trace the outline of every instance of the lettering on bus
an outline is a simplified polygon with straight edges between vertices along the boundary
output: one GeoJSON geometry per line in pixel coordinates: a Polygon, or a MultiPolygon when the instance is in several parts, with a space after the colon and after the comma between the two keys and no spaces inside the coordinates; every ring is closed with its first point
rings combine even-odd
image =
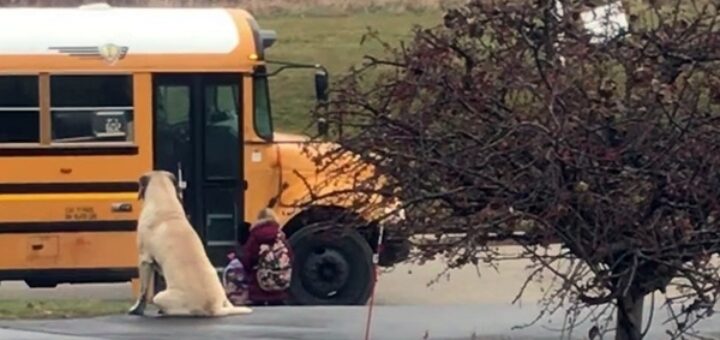
{"type": "Polygon", "coordinates": [[[97,215],[93,207],[81,206],[79,207],[65,207],[65,220],[97,220],[97,215]]]}

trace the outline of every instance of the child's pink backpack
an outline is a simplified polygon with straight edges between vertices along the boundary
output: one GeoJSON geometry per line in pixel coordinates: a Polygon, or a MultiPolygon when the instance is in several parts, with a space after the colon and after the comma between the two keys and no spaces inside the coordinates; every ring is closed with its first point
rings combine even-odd
{"type": "Polygon", "coordinates": [[[236,256],[235,253],[231,253],[227,255],[230,261],[223,271],[222,276],[222,282],[229,300],[235,305],[244,305],[247,303],[248,295],[248,291],[246,279],[246,274],[243,265],[236,256]]]}

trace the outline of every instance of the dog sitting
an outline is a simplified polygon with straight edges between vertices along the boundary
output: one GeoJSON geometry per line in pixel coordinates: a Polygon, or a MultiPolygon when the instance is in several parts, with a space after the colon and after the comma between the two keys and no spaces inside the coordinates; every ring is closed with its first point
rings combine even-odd
{"type": "Polygon", "coordinates": [[[224,289],[214,268],[209,260],[199,237],[188,221],[179,197],[179,192],[174,174],[164,171],[152,171],[143,175],[139,181],[139,198],[143,204],[138,223],[137,230],[139,258],[139,273],[140,289],[139,296],[135,304],[128,312],[133,315],[143,315],[147,302],[153,274],[155,270],[161,271],[166,283],[167,288],[155,295],[152,301],[159,309],[161,314],[171,316],[203,316],[210,317],[252,313],[252,309],[242,306],[235,306],[227,299],[224,289]]]}

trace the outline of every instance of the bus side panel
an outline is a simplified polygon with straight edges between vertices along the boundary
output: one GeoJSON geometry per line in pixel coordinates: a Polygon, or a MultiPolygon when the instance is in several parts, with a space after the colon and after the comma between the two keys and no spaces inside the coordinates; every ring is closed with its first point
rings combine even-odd
{"type": "Polygon", "coordinates": [[[0,183],[6,184],[47,183],[83,183],[136,182],[142,173],[150,169],[149,144],[141,144],[146,147],[139,147],[138,155],[120,156],[75,156],[71,157],[61,156],[3,157],[0,152],[0,183]]]}
{"type": "Polygon", "coordinates": [[[137,181],[142,174],[152,168],[152,87],[150,73],[133,74],[133,142],[122,145],[36,145],[0,146],[0,243],[0,280],[17,280],[51,282],[103,282],[128,281],[137,275],[136,222],[141,207],[137,197],[137,181]]]}
{"type": "Polygon", "coordinates": [[[137,267],[137,255],[136,236],[135,232],[93,232],[18,234],[5,234],[0,237],[0,279],[4,279],[2,274],[3,270],[56,269],[109,268],[128,268],[137,267]]]}
{"type": "Polygon", "coordinates": [[[105,222],[110,221],[126,221],[134,227],[141,206],[137,199],[137,192],[126,192],[124,193],[88,193],[66,194],[14,194],[0,195],[0,233],[17,232],[32,232],[32,225],[40,223],[48,225],[46,229],[53,230],[53,224],[47,222],[57,222],[57,229],[62,229],[61,225],[69,223],[89,223],[87,228],[91,228],[93,221],[105,222]],[[24,231],[21,226],[25,224],[29,225],[24,231]]]}

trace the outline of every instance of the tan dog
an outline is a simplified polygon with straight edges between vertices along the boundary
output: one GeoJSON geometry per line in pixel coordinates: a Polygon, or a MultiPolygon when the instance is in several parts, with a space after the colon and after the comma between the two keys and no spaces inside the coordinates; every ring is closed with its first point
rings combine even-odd
{"type": "Polygon", "coordinates": [[[220,316],[251,313],[251,309],[247,307],[236,307],[229,302],[215,269],[209,260],[199,237],[188,221],[178,195],[175,176],[166,171],[152,171],[143,175],[140,179],[139,199],[143,201],[143,207],[139,218],[137,230],[139,257],[139,268],[140,292],[137,303],[129,310],[129,314],[142,315],[145,308],[154,270],[161,270],[165,279],[167,288],[154,297],[152,303],[158,306],[162,314],[176,316],[220,316]]]}

